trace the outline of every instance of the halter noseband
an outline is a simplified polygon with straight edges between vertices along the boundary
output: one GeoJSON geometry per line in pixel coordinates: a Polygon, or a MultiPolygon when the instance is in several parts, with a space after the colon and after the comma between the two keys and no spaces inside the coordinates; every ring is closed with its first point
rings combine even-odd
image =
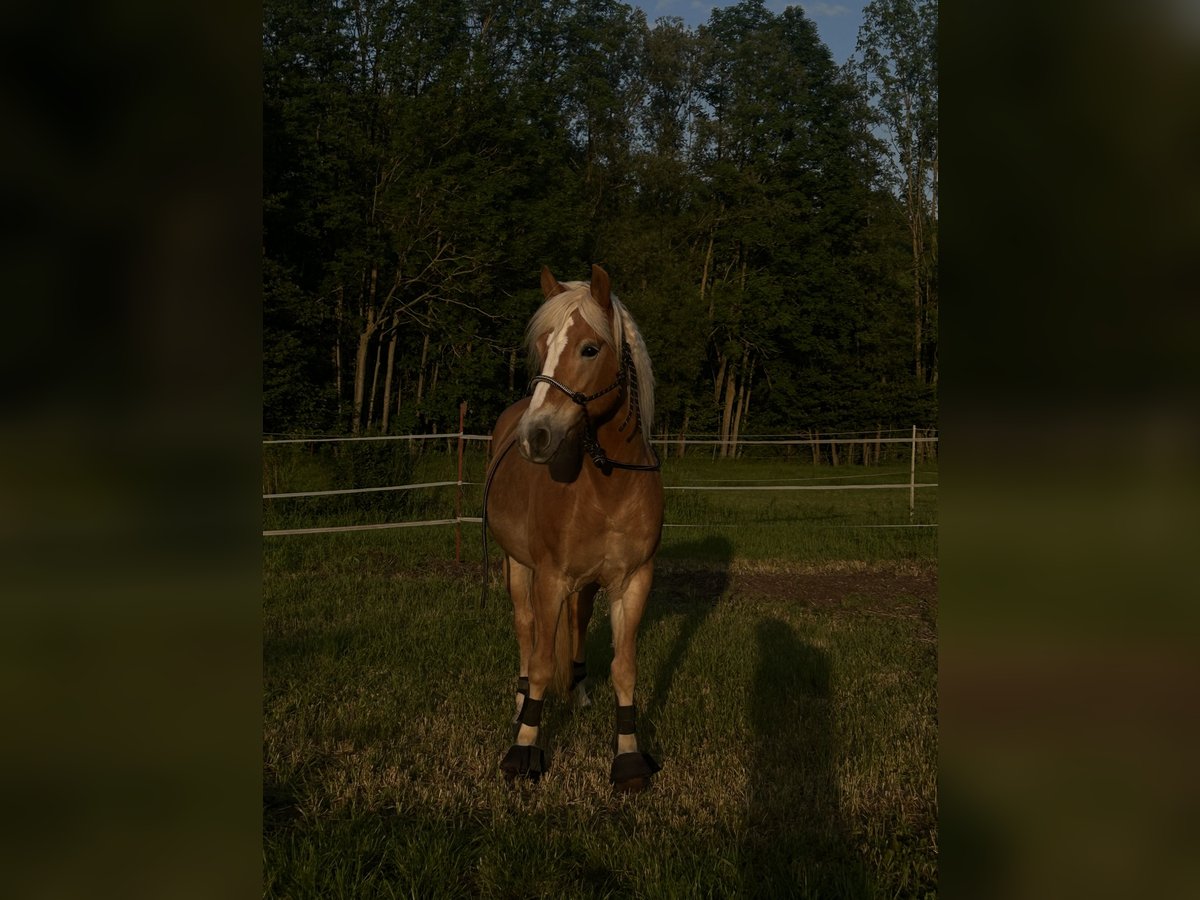
{"type": "Polygon", "coordinates": [[[572,390],[551,376],[539,374],[532,378],[526,392],[531,393],[535,385],[540,382],[552,386],[565,394],[575,403],[581,407],[585,424],[583,447],[598,469],[615,468],[638,471],[654,471],[660,469],[661,461],[653,447],[647,443],[655,462],[649,465],[641,464],[623,463],[609,459],[599,444],[592,421],[588,413],[587,404],[628,383],[629,387],[629,410],[618,430],[623,432],[637,411],[636,423],[626,440],[628,444],[641,429],[636,370],[634,366],[628,341],[623,341],[620,366],[615,381],[607,387],[590,395],[572,390]]]}

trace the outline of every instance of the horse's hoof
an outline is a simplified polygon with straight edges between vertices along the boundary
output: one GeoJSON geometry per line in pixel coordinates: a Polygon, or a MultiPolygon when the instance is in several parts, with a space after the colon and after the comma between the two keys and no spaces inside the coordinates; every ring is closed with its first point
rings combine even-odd
{"type": "Polygon", "coordinates": [[[590,707],[593,704],[587,691],[585,682],[581,682],[573,689],[574,701],[576,707],[582,709],[590,707]]]}
{"type": "Polygon", "coordinates": [[[639,793],[649,787],[652,775],[661,770],[661,766],[648,754],[638,751],[632,751],[617,755],[613,761],[610,777],[615,792],[624,793],[639,793]]]}
{"type": "Polygon", "coordinates": [[[518,777],[524,777],[536,782],[547,769],[544,751],[536,745],[517,745],[513,744],[499,765],[507,781],[511,782],[518,777]]]}

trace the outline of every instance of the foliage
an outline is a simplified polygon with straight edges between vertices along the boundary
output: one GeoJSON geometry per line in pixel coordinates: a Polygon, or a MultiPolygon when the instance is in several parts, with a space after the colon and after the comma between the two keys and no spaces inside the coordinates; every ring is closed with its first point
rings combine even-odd
{"type": "Polygon", "coordinates": [[[913,302],[913,361],[917,382],[937,384],[937,313],[938,155],[937,0],[873,0],[864,9],[864,21],[859,34],[855,73],[874,104],[873,122],[885,132],[891,152],[885,156],[888,178],[902,201],[909,232],[911,268],[910,279],[913,302]]]}
{"type": "MultiPolygon", "coordinates": [[[[644,331],[660,383],[658,431],[821,431],[932,424],[936,416],[936,254],[911,260],[912,209],[873,130],[890,108],[886,86],[862,67],[839,69],[798,5],[775,15],[759,0],[715,10],[697,30],[669,17],[650,24],[641,12],[614,0],[266,0],[264,15],[264,430],[275,432],[387,432],[454,428],[459,400],[469,400],[468,429],[484,430],[525,388],[522,330],[539,297],[537,274],[546,263],[563,279],[584,278],[591,262],[603,263],[644,331]],[[914,284],[922,305],[914,321],[914,284]]],[[[887,44],[877,22],[865,67],[904,52],[927,74],[933,43],[887,44]]],[[[926,210],[923,228],[936,247],[936,224],[926,210]]],[[[936,93],[922,120],[936,123],[936,93]]]]}

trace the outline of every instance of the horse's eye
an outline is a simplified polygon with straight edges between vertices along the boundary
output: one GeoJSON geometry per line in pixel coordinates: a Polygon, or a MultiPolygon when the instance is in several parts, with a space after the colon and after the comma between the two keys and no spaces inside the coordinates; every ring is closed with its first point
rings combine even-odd
{"type": "Polygon", "coordinates": [[[588,344],[583,346],[580,351],[582,356],[586,358],[591,358],[599,354],[599,349],[597,346],[588,344]]]}

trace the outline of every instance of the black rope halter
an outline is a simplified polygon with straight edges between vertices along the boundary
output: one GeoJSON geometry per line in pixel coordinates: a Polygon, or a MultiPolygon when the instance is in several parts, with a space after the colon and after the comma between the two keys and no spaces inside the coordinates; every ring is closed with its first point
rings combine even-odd
{"type": "Polygon", "coordinates": [[[636,369],[634,365],[628,341],[623,341],[621,363],[615,382],[589,396],[572,390],[551,376],[540,374],[532,377],[526,393],[531,393],[537,383],[541,382],[560,390],[582,409],[585,427],[582,443],[584,449],[598,469],[606,471],[616,468],[635,471],[658,471],[661,467],[661,461],[652,445],[647,441],[647,446],[655,461],[651,464],[641,464],[625,463],[610,459],[599,444],[593,424],[586,405],[624,385],[628,387],[629,410],[618,431],[623,432],[633,417],[635,426],[626,439],[627,444],[642,430],[636,369]]]}

